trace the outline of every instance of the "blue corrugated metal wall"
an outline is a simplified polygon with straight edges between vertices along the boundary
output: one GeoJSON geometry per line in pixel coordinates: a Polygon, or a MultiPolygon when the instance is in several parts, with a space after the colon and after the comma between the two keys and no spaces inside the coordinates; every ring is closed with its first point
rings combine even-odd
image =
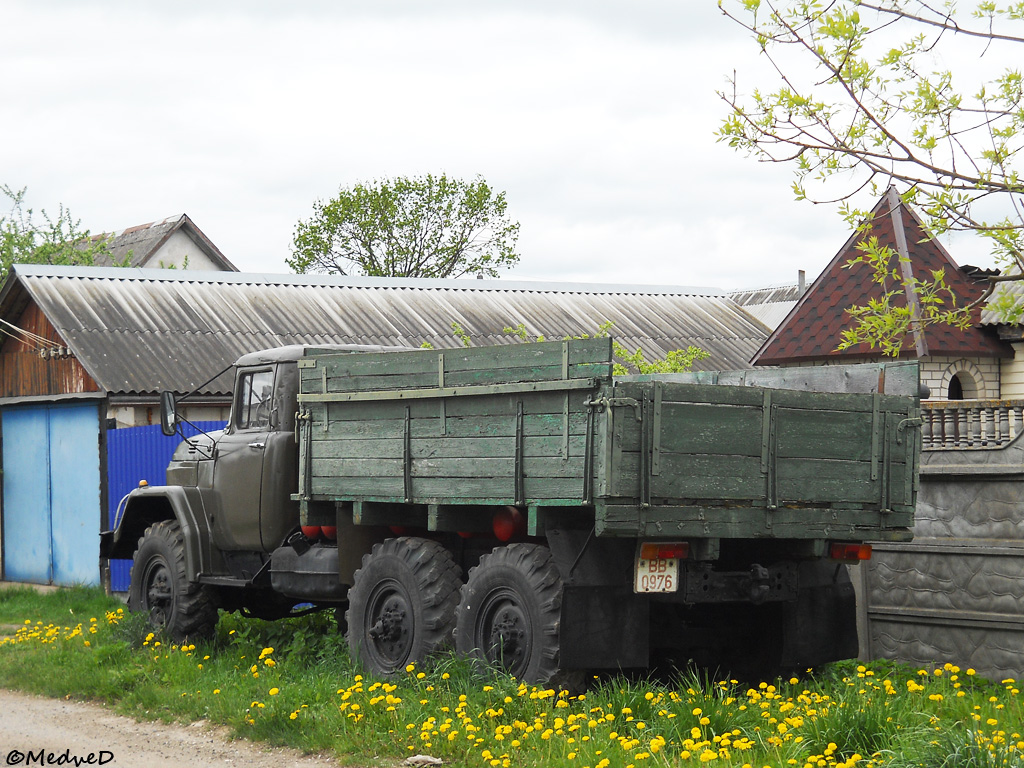
{"type": "MultiPolygon", "coordinates": [[[[119,503],[124,496],[137,486],[140,480],[145,480],[151,485],[163,485],[166,481],[166,469],[175,449],[182,442],[179,437],[165,437],[158,425],[125,428],[107,431],[107,473],[109,508],[108,513],[108,523],[113,526],[119,503]]],[[[110,560],[112,591],[127,591],[129,585],[131,560],[110,560]]],[[[195,422],[197,428],[208,432],[223,429],[224,422],[195,422]]],[[[189,424],[182,424],[185,436],[192,436],[198,431],[189,424]]]]}

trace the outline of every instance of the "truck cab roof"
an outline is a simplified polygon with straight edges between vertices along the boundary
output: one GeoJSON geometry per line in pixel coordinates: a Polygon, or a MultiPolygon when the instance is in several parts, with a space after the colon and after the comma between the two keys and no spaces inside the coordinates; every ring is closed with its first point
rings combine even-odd
{"type": "Polygon", "coordinates": [[[238,358],[235,365],[239,367],[272,363],[296,361],[305,356],[307,350],[321,350],[340,353],[377,352],[410,349],[406,347],[389,347],[378,345],[339,344],[316,344],[310,345],[296,344],[272,348],[255,352],[248,353],[238,358]]]}

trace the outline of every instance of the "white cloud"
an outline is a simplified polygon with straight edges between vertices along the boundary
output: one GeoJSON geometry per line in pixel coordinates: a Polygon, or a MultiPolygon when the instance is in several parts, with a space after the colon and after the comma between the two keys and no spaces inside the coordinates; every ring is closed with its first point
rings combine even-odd
{"type": "Polygon", "coordinates": [[[29,203],[52,211],[62,202],[92,230],[113,230],[186,211],[243,271],[284,271],[294,222],[310,213],[313,201],[359,180],[442,171],[459,176],[481,175],[508,196],[510,211],[522,224],[520,267],[512,277],[741,287],[793,280],[799,267],[815,275],[847,237],[838,216],[791,200],[786,170],[755,165],[713,140],[723,108],[713,93],[736,62],[752,55],[738,31],[721,18],[714,4],[667,0],[488,3],[453,0],[442,2],[308,2],[285,8],[278,2],[184,2],[161,6],[117,1],[43,3],[18,0],[8,4],[0,37],[4,139],[0,147],[1,183],[29,187],[29,203]]]}

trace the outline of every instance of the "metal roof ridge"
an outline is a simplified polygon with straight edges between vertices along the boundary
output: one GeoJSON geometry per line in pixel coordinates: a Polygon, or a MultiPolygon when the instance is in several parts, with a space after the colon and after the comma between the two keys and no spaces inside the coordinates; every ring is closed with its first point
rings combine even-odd
{"type": "Polygon", "coordinates": [[[418,290],[443,288],[453,290],[480,291],[522,291],[526,292],[681,295],[716,297],[726,297],[729,292],[718,288],[685,286],[641,285],[609,283],[550,282],[514,280],[493,280],[438,278],[392,278],[334,275],[317,275],[282,273],[257,273],[125,267],[92,267],[59,265],[15,264],[11,270],[21,277],[47,277],[91,279],[166,281],[188,283],[227,283],[283,285],[305,285],[329,287],[408,289],[418,290]]]}
{"type": "Polygon", "coordinates": [[[799,288],[799,284],[795,282],[786,282],[767,285],[759,287],[747,288],[729,289],[726,293],[727,296],[746,293],[757,293],[773,291],[777,291],[783,289],[795,289],[799,288]]]}

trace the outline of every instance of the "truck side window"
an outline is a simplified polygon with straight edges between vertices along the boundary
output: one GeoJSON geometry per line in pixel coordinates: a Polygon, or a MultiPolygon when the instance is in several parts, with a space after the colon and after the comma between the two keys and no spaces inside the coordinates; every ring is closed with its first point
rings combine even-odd
{"type": "Polygon", "coordinates": [[[270,423],[270,415],[272,406],[273,386],[273,370],[252,372],[241,375],[236,413],[235,428],[240,429],[250,429],[268,427],[270,423]]]}

